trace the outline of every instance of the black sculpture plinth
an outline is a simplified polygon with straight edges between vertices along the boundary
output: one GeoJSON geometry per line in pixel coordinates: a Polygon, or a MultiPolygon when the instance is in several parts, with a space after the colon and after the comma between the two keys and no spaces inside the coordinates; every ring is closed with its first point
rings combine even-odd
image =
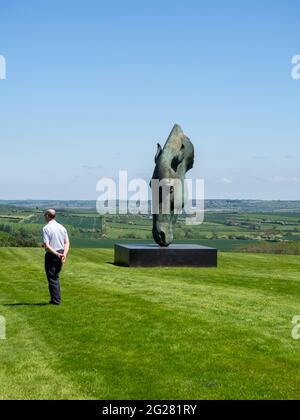
{"type": "Polygon", "coordinates": [[[217,267],[217,253],[218,253],[217,249],[196,245],[172,245],[166,248],[160,247],[157,245],[149,245],[127,244],[126,245],[116,244],[115,247],[115,265],[127,267],[208,267],[217,267]]]}

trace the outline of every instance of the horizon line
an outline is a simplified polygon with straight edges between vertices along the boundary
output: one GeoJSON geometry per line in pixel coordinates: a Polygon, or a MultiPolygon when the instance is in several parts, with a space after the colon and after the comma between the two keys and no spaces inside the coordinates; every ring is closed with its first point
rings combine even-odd
{"type": "MultiPolygon", "coordinates": [[[[97,199],[35,199],[30,198],[26,199],[0,199],[0,203],[7,202],[63,202],[97,202],[97,199]]],[[[270,202],[300,202],[300,198],[298,199],[270,199],[250,198],[205,198],[204,201],[235,201],[270,202]]],[[[125,200],[115,200],[118,202],[127,201],[125,200]]],[[[192,201],[200,201],[194,198],[193,197],[192,201]]],[[[129,202],[136,200],[126,200],[129,202]]],[[[148,200],[149,204],[152,200],[148,200]]]]}

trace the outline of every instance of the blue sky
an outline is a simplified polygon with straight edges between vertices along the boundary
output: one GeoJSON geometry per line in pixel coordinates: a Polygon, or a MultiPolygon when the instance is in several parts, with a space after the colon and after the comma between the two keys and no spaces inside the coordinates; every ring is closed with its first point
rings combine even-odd
{"type": "Polygon", "coordinates": [[[179,123],[196,145],[196,164],[190,176],[206,179],[206,198],[300,199],[300,133],[299,128],[300,82],[291,78],[292,57],[300,53],[300,3],[295,0],[280,1],[168,0],[137,1],[133,0],[52,0],[38,1],[0,0],[0,52],[7,60],[7,80],[0,80],[0,138],[1,144],[0,199],[96,199],[95,184],[100,177],[116,177],[119,170],[128,169],[130,177],[151,178],[157,141],[164,142],[174,123],[179,123]]]}

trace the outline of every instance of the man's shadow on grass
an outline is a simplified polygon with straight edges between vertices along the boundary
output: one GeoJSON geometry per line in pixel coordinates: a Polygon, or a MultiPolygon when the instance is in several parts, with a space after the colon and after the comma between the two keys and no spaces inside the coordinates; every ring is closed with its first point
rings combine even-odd
{"type": "Polygon", "coordinates": [[[29,306],[38,307],[49,306],[49,304],[47,303],[17,303],[5,304],[1,304],[0,302],[0,306],[8,307],[12,307],[29,306]]]}

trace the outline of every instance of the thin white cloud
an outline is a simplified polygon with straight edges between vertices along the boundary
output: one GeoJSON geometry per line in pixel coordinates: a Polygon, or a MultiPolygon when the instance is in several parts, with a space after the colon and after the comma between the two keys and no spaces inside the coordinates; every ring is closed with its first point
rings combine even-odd
{"type": "Polygon", "coordinates": [[[270,181],[276,183],[300,183],[300,177],[294,176],[294,177],[276,176],[275,176],[271,178],[270,177],[270,181]]]}
{"type": "Polygon", "coordinates": [[[81,165],[81,168],[90,170],[103,169],[103,166],[101,165],[81,165]]]}
{"type": "Polygon", "coordinates": [[[216,182],[222,184],[226,184],[228,185],[233,183],[234,182],[230,179],[225,177],[220,179],[216,182]]]}
{"type": "Polygon", "coordinates": [[[264,160],[268,159],[268,156],[262,156],[256,155],[258,156],[252,156],[252,159],[257,160],[264,160]]]}
{"type": "Polygon", "coordinates": [[[293,160],[298,159],[298,156],[294,155],[287,155],[286,154],[285,159],[289,160],[293,160]]]}

